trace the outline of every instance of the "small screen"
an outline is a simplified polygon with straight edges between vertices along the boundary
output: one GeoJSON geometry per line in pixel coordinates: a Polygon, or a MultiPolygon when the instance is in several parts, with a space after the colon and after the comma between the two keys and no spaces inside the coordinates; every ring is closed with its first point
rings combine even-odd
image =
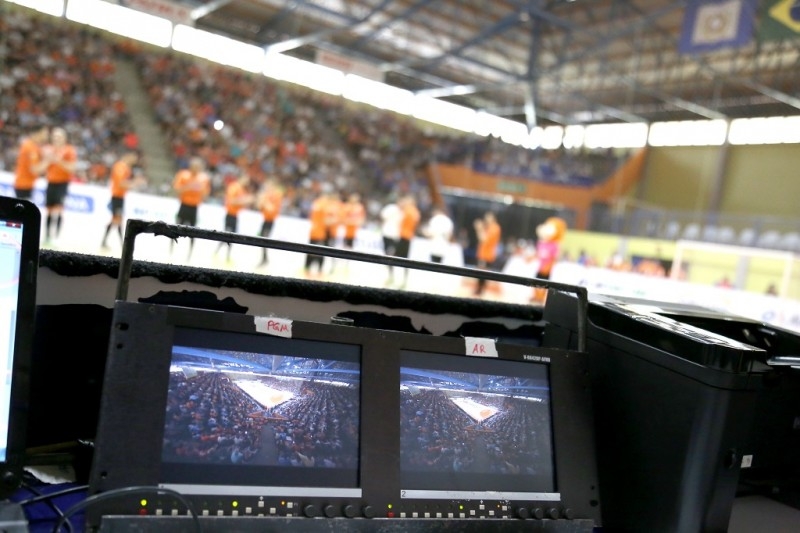
{"type": "Polygon", "coordinates": [[[168,483],[303,486],[333,486],[354,487],[358,485],[360,419],[360,347],[354,345],[223,332],[177,328],[172,351],[162,447],[162,481],[168,483]]]}
{"type": "Polygon", "coordinates": [[[19,297],[21,256],[23,233],[23,224],[19,222],[0,220],[0,361],[3,371],[2,383],[0,381],[0,462],[5,462],[7,458],[8,436],[11,405],[11,397],[19,297]]]}
{"type": "Polygon", "coordinates": [[[404,489],[453,492],[555,493],[555,483],[548,365],[542,364],[405,351],[401,353],[400,407],[400,422],[401,484],[404,489]]]}

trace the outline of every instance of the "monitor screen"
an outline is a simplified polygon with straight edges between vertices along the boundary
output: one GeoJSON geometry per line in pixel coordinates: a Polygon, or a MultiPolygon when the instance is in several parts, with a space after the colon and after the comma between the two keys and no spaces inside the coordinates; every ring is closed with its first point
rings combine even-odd
{"type": "Polygon", "coordinates": [[[23,222],[0,219],[0,363],[5,374],[0,384],[0,462],[6,462],[9,431],[9,422],[11,410],[11,396],[17,326],[20,280],[20,269],[22,253],[23,222]]]}
{"type": "Polygon", "coordinates": [[[550,398],[549,367],[544,364],[484,358],[469,358],[422,352],[402,351],[400,374],[400,431],[401,483],[405,497],[447,498],[468,497],[484,492],[497,499],[498,493],[506,493],[509,499],[553,497],[556,492],[550,398]]]}
{"type": "Polygon", "coordinates": [[[204,484],[246,486],[278,486],[285,492],[287,487],[320,487],[357,488],[359,484],[360,387],[360,347],[355,345],[175,327],[170,367],[161,458],[161,482],[165,484],[193,485],[204,484]]]}

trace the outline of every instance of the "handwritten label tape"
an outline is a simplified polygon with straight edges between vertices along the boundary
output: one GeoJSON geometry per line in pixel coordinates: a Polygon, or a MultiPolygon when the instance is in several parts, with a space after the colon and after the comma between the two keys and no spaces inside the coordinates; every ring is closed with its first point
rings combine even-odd
{"type": "Polygon", "coordinates": [[[292,338],[292,320],[273,317],[263,317],[255,316],[254,321],[255,327],[257,332],[281,337],[292,338]]]}
{"type": "Polygon", "coordinates": [[[465,337],[466,349],[466,355],[478,357],[498,357],[498,354],[495,342],[493,339],[471,337],[465,337]]]}

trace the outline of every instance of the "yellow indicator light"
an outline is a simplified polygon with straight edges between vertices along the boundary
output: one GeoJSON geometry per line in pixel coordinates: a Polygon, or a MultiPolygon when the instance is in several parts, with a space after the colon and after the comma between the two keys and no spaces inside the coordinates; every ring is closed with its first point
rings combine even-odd
{"type": "Polygon", "coordinates": [[[464,506],[460,504],[459,506],[459,510],[463,510],[464,508],[464,506]]]}
{"type": "Polygon", "coordinates": [[[388,509],[392,509],[393,507],[393,505],[392,504],[388,504],[388,509]]]}
{"type": "Polygon", "coordinates": [[[233,501],[231,505],[232,505],[233,509],[234,508],[238,507],[238,501],[233,501]]]}
{"type": "Polygon", "coordinates": [[[143,507],[147,506],[147,502],[148,503],[146,499],[141,499],[140,502],[141,507],[143,507]]]}

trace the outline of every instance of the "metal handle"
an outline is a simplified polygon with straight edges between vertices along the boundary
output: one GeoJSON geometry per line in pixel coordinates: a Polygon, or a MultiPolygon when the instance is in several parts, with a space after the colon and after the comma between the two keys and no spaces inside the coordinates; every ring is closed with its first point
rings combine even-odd
{"type": "Polygon", "coordinates": [[[140,234],[151,234],[175,239],[179,237],[197,238],[233,244],[239,244],[321,256],[379,264],[394,267],[413,269],[520,285],[530,287],[546,288],[576,294],[578,301],[578,351],[586,351],[586,343],[588,311],[588,298],[586,288],[535,278],[522,277],[473,268],[452,266],[436,263],[419,261],[391,256],[374,254],[317,245],[297,243],[229,232],[203,229],[191,226],[168,224],[162,221],[152,222],[129,218],[127,222],[120,260],[116,299],[122,301],[127,300],[133,257],[135,238],[140,234]]]}

